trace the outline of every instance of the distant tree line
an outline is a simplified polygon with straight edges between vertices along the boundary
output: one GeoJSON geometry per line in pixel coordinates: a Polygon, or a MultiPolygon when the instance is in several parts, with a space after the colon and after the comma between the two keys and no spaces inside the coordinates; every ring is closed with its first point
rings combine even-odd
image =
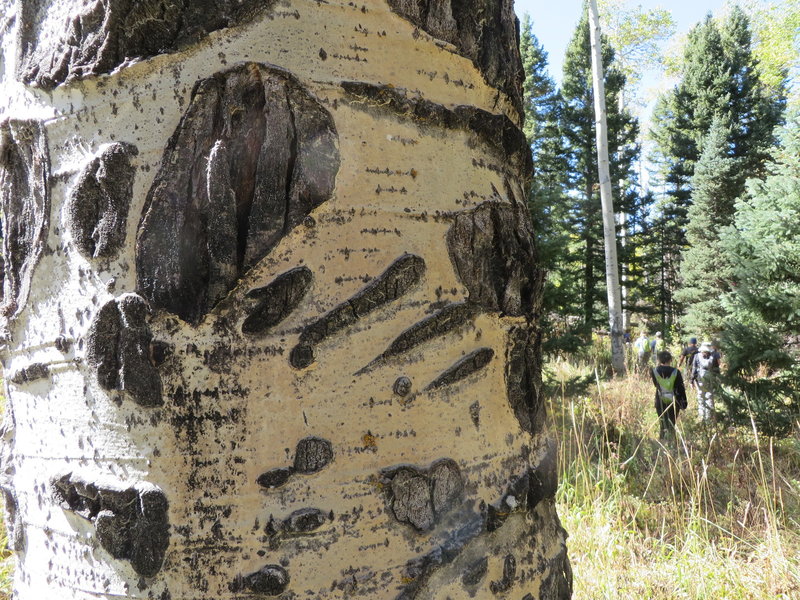
{"type": "MultiPolygon", "coordinates": [[[[786,114],[790,64],[759,51],[750,14],[755,16],[755,30],[764,40],[764,26],[774,14],[733,7],[719,20],[709,15],[689,32],[677,70],[678,83],[658,99],[650,133],[655,149],[647,159],[651,168],[649,192],[640,183],[642,136],[638,121],[625,102],[636,92],[626,91],[626,73],[609,38],[603,40],[610,159],[618,226],[618,248],[628,326],[663,330],[677,341],[691,335],[720,341],[726,357],[725,397],[729,419],[747,424],[753,416],[761,430],[769,434],[788,434],[800,416],[800,369],[797,365],[800,321],[800,123],[786,114]]],[[[548,267],[543,320],[550,334],[544,349],[553,352],[572,352],[586,342],[592,330],[607,324],[601,218],[595,151],[588,21],[585,16],[579,21],[565,57],[560,89],[547,74],[547,57],[526,17],[522,25],[521,45],[525,71],[525,128],[534,156],[534,177],[530,205],[541,253],[548,267]]],[[[640,27],[616,25],[616,31],[638,31],[636,43],[650,48],[658,27],[670,29],[671,21],[663,15],[628,15],[640,27]],[[650,38],[643,31],[650,22],[650,38]]],[[[789,22],[800,14],[796,0],[785,0],[789,22]]],[[[619,45],[627,41],[617,32],[619,45]]]]}

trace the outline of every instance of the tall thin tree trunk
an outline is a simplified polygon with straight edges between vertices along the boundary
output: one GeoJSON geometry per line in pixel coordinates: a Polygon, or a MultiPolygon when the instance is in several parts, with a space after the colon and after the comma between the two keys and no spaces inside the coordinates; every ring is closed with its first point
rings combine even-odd
{"type": "Polygon", "coordinates": [[[1,475],[11,540],[18,557],[14,587],[18,600],[125,598],[172,600],[395,598],[568,598],[572,590],[564,533],[555,511],[557,448],[545,431],[538,326],[542,280],[525,202],[531,152],[521,131],[520,66],[511,0],[414,5],[398,0],[260,2],[130,2],[119,0],[3,1],[1,84],[9,97],[0,121],[0,198],[5,266],[3,364],[8,398],[1,475]]]}
{"type": "Polygon", "coordinates": [[[609,164],[604,79],[601,49],[601,36],[598,12],[595,0],[590,0],[588,6],[590,21],[590,36],[592,51],[592,67],[596,124],[595,128],[597,144],[598,170],[603,218],[605,256],[612,362],[612,367],[617,374],[624,374],[625,370],[622,311],[616,243],[616,234],[609,164]]]}

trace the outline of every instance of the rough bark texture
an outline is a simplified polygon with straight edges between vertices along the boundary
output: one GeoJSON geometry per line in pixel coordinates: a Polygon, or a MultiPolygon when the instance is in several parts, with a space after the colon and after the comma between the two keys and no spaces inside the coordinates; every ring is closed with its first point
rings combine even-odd
{"type": "Polygon", "coordinates": [[[68,221],[76,246],[87,258],[110,258],[117,254],[124,243],[128,213],[130,208],[135,170],[130,161],[138,152],[135,146],[122,143],[115,143],[108,146],[84,168],[68,199],[67,211],[69,215],[68,221]]]}
{"type": "Polygon", "coordinates": [[[242,274],[266,255],[286,234],[332,194],[339,163],[335,129],[329,113],[293,77],[284,72],[248,62],[196,84],[187,112],[170,140],[148,198],[137,238],[137,271],[139,292],[157,307],[164,308],[194,323],[224,297],[242,274]]]}
{"type": "Polygon", "coordinates": [[[454,45],[460,53],[470,58],[489,83],[503,91],[511,97],[517,110],[522,114],[521,86],[524,78],[519,51],[519,22],[514,13],[513,0],[388,0],[394,11],[406,18],[431,36],[454,45]]]}
{"type": "Polygon", "coordinates": [[[109,391],[118,390],[125,392],[140,406],[153,407],[163,404],[160,376],[154,365],[152,335],[147,320],[149,309],[142,298],[134,294],[127,294],[116,300],[111,300],[100,309],[87,334],[86,362],[95,370],[98,382],[102,388],[109,391]]]}
{"type": "Polygon", "coordinates": [[[77,0],[56,4],[43,0],[18,0],[19,36],[18,76],[22,81],[50,89],[64,82],[110,72],[129,61],[168,52],[198,41],[210,32],[234,25],[245,20],[257,10],[269,7],[272,3],[249,0],[77,0]]]}
{"type": "Polygon", "coordinates": [[[521,206],[490,201],[455,216],[454,223],[447,235],[448,251],[457,273],[469,292],[470,301],[490,311],[498,311],[515,316],[535,316],[541,292],[541,273],[537,266],[537,259],[525,209],[521,206]]]}
{"type": "Polygon", "coordinates": [[[17,600],[125,598],[148,600],[240,600],[271,597],[287,600],[529,598],[568,599],[571,579],[563,531],[555,511],[557,455],[544,427],[537,322],[541,276],[524,205],[531,160],[509,89],[519,66],[507,0],[423,5],[292,0],[253,10],[252,2],[0,1],[9,18],[0,25],[0,83],[8,93],[2,119],[2,190],[6,292],[2,358],[7,399],[0,472],[10,537],[18,556],[15,583],[17,600]]]}
{"type": "Polygon", "coordinates": [[[3,314],[10,317],[19,313],[25,305],[29,294],[33,272],[44,250],[49,226],[50,214],[50,197],[49,190],[50,162],[46,135],[42,123],[35,121],[6,120],[0,123],[0,209],[3,215],[2,228],[3,259],[3,314]]]}

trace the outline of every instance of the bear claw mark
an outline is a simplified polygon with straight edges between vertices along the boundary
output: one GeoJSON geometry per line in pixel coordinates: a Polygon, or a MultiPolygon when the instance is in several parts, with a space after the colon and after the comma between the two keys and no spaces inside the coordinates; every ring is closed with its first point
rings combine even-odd
{"type": "Polygon", "coordinates": [[[266,286],[252,290],[246,294],[248,298],[256,299],[257,303],[243,323],[241,332],[252,335],[262,334],[281,322],[295,309],[305,296],[311,284],[313,277],[309,267],[302,266],[290,270],[278,276],[266,286]]]}
{"type": "Polygon", "coordinates": [[[299,342],[290,353],[290,364],[297,369],[307,368],[314,360],[314,346],[343,329],[353,324],[373,311],[399,298],[407,293],[422,279],[426,268],[424,260],[417,255],[405,254],[392,263],[384,272],[353,296],[304,328],[300,335],[299,342]]]}
{"type": "Polygon", "coordinates": [[[152,334],[147,324],[148,306],[142,298],[134,294],[125,294],[118,299],[112,300],[102,306],[90,327],[87,339],[87,362],[95,371],[99,385],[107,390],[121,390],[129,394],[136,403],[145,408],[163,405],[161,380],[150,353],[159,346],[153,344],[152,334]]]}
{"type": "Polygon", "coordinates": [[[426,391],[431,390],[458,382],[479,371],[487,366],[494,356],[494,350],[490,348],[479,348],[459,360],[443,372],[425,388],[426,391]]]}
{"type": "Polygon", "coordinates": [[[389,346],[386,350],[369,364],[356,373],[356,375],[362,374],[389,359],[407,352],[432,339],[443,336],[471,321],[481,311],[478,306],[467,303],[457,303],[446,306],[436,313],[425,318],[403,331],[389,346]]]}
{"type": "MultiPolygon", "coordinates": [[[[331,114],[295,77],[282,70],[251,62],[235,66],[196,83],[187,109],[166,147],[158,173],[145,201],[145,209],[137,232],[136,253],[137,289],[155,307],[165,309],[196,325],[234,286],[237,280],[271,251],[289,232],[302,222],[309,213],[332,196],[339,165],[338,139],[331,114]]],[[[247,326],[259,327],[255,320],[247,326]]]]}
{"type": "Polygon", "coordinates": [[[150,483],[141,482],[129,487],[119,485],[89,481],[70,473],[52,481],[51,487],[55,501],[65,510],[76,513],[94,524],[99,543],[114,558],[129,561],[136,572],[145,577],[153,577],[160,571],[169,542],[168,501],[162,490],[150,483]]]}

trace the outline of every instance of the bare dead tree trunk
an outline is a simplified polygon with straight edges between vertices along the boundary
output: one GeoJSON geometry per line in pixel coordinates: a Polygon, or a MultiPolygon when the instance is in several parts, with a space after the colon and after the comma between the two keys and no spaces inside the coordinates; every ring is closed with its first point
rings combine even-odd
{"type": "Polygon", "coordinates": [[[592,67],[596,123],[595,127],[597,144],[598,169],[603,217],[604,241],[612,362],[612,367],[617,374],[625,373],[622,309],[616,243],[616,228],[614,215],[608,152],[608,144],[604,81],[601,50],[601,35],[596,0],[590,0],[588,6],[590,21],[590,36],[592,51],[592,67]]]}
{"type": "Polygon", "coordinates": [[[2,481],[11,537],[18,557],[14,596],[20,600],[123,598],[186,600],[274,597],[285,598],[569,598],[572,584],[564,533],[555,511],[557,451],[545,431],[537,320],[542,282],[524,199],[531,155],[521,130],[520,65],[511,0],[471,0],[459,3],[260,1],[1,0],[2,88],[8,92],[0,126],[0,174],[5,268],[3,364],[9,401],[3,433],[2,481]]]}

